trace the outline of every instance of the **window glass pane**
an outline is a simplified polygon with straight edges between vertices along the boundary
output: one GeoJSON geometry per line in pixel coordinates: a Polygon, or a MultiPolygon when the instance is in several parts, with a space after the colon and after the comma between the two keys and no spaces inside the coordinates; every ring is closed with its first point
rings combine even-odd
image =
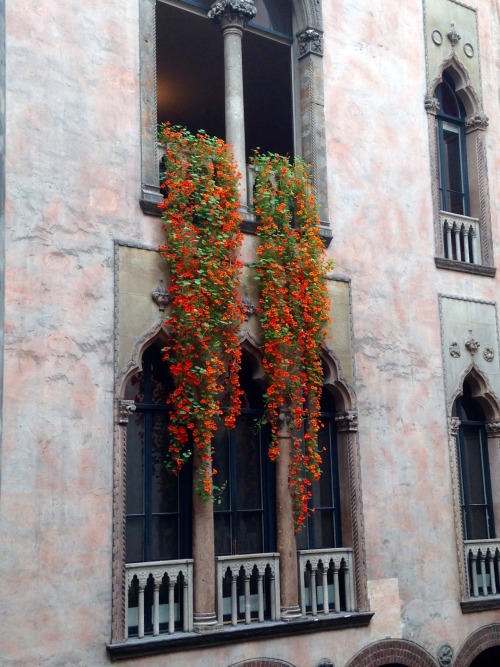
{"type": "Polygon", "coordinates": [[[467,488],[468,504],[485,504],[484,475],[479,427],[463,427],[463,454],[466,471],[466,476],[464,483],[467,488]]]}
{"type": "Polygon", "coordinates": [[[293,32],[292,27],[292,3],[288,0],[253,0],[257,10],[257,14],[250,24],[251,26],[259,27],[288,36],[291,41],[293,32]]]}
{"type": "Polygon", "coordinates": [[[230,518],[229,514],[225,513],[215,513],[214,518],[215,544],[215,555],[227,555],[231,554],[231,541],[230,518]]]}
{"type": "Polygon", "coordinates": [[[222,489],[217,496],[217,501],[214,507],[215,512],[222,510],[230,510],[230,494],[231,484],[229,466],[229,436],[225,427],[221,424],[213,440],[214,453],[213,458],[213,466],[217,471],[214,481],[215,485],[222,489]]]}
{"type": "Polygon", "coordinates": [[[127,476],[126,493],[126,512],[129,514],[142,514],[144,510],[144,421],[143,414],[139,412],[135,412],[130,415],[127,427],[127,453],[126,472],[127,476]]]}
{"type": "Polygon", "coordinates": [[[143,549],[144,533],[144,517],[127,517],[126,524],[126,560],[128,563],[137,562],[142,562],[144,559],[143,549]]]}
{"type": "Polygon", "coordinates": [[[172,516],[153,516],[151,529],[152,535],[151,559],[155,560],[174,559],[178,558],[178,515],[172,516]]]}
{"type": "Polygon", "coordinates": [[[178,494],[179,478],[171,472],[167,470],[165,462],[168,449],[169,434],[168,433],[168,413],[164,412],[157,412],[152,415],[153,426],[152,431],[152,512],[176,512],[179,510],[178,503],[178,494]]]}
{"type": "Polygon", "coordinates": [[[441,107],[442,112],[448,115],[460,118],[460,114],[459,107],[456,96],[450,85],[446,82],[443,82],[438,88],[438,99],[440,99],[441,107]]]}
{"type": "Polygon", "coordinates": [[[336,546],[334,532],[334,514],[333,510],[316,510],[313,516],[312,529],[314,544],[314,548],[333,548],[336,546]]]}
{"type": "Polygon", "coordinates": [[[448,197],[448,202],[447,211],[460,214],[464,214],[463,201],[462,162],[460,135],[459,128],[448,123],[443,123],[443,130],[444,154],[446,170],[448,197]]]}
{"type": "Polygon", "coordinates": [[[489,539],[487,517],[487,511],[485,506],[471,506],[469,509],[469,532],[467,535],[467,539],[489,539]]]}
{"type": "Polygon", "coordinates": [[[334,505],[333,498],[333,489],[331,461],[331,440],[330,431],[331,425],[327,422],[318,435],[318,442],[322,460],[321,468],[322,472],[320,479],[312,483],[313,503],[314,507],[331,507],[334,505]]]}
{"type": "Polygon", "coordinates": [[[241,414],[237,424],[236,431],[233,436],[234,440],[237,476],[236,499],[238,510],[251,509],[260,509],[262,504],[261,499],[261,477],[260,454],[260,440],[259,433],[254,423],[254,416],[250,414],[241,414]]]}
{"type": "Polygon", "coordinates": [[[262,516],[261,512],[246,512],[238,514],[237,525],[237,553],[259,553],[263,551],[262,528],[262,516]]]}

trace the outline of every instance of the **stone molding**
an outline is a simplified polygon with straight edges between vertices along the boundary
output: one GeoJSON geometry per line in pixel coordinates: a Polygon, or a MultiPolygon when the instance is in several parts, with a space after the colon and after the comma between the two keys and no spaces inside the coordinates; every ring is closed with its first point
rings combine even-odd
{"type": "Polygon", "coordinates": [[[323,56],[323,35],[322,31],[308,27],[308,28],[296,34],[299,48],[299,53],[298,55],[299,59],[309,54],[314,54],[319,56],[323,56]]]}

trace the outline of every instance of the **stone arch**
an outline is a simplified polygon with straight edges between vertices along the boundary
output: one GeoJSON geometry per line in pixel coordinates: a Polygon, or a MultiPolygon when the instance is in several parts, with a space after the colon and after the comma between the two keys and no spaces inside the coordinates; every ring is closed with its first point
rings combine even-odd
{"type": "Polygon", "coordinates": [[[345,378],[340,361],[334,351],[331,348],[324,346],[321,356],[325,375],[324,380],[324,388],[330,392],[334,399],[337,405],[337,411],[343,413],[352,412],[355,408],[356,403],[354,392],[345,378]]]}
{"type": "Polygon", "coordinates": [[[322,30],[322,3],[318,0],[291,0],[295,12],[298,30],[302,30],[308,28],[322,30]]]}
{"type": "Polygon", "coordinates": [[[148,330],[141,335],[135,342],[132,351],[131,357],[127,364],[118,374],[115,384],[115,395],[118,400],[122,397],[126,386],[131,376],[135,373],[141,370],[142,357],[146,349],[157,340],[162,340],[166,345],[166,341],[168,333],[162,321],[159,321],[148,330]]]}
{"type": "Polygon", "coordinates": [[[360,651],[347,663],[346,667],[383,667],[394,663],[403,665],[406,667],[437,667],[437,664],[433,657],[424,649],[415,643],[407,640],[397,639],[390,639],[374,642],[360,651]]]}
{"type": "Polygon", "coordinates": [[[292,663],[280,660],[267,658],[252,658],[254,659],[247,660],[233,664],[229,667],[295,667],[292,663]]]}
{"type": "Polygon", "coordinates": [[[483,410],[487,420],[496,420],[500,419],[500,402],[490,387],[488,379],[472,361],[462,374],[456,392],[452,395],[448,410],[448,414],[451,419],[454,403],[463,393],[463,384],[467,381],[471,387],[473,398],[479,403],[483,410]]]}
{"type": "Polygon", "coordinates": [[[486,650],[495,647],[500,647],[500,624],[492,624],[482,627],[475,631],[467,638],[458,651],[452,667],[469,667],[473,660],[486,650]]]}
{"type": "Polygon", "coordinates": [[[433,98],[437,86],[442,82],[444,71],[448,72],[454,81],[455,87],[455,91],[464,105],[468,118],[477,114],[482,113],[482,107],[478,96],[471,83],[467,70],[457,57],[454,52],[448,59],[444,60],[440,67],[439,72],[432,82],[429,91],[429,96],[433,98]]]}

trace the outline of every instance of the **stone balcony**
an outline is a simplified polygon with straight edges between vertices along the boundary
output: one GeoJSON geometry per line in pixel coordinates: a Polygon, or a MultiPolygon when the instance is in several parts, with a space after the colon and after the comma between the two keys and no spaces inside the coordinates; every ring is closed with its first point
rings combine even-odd
{"type": "Polygon", "coordinates": [[[464,612],[493,608],[500,608],[500,539],[492,539],[488,540],[470,540],[464,542],[465,554],[465,559],[467,567],[467,578],[468,600],[463,601],[461,605],[464,612]]]}
{"type": "Polygon", "coordinates": [[[441,229],[443,238],[444,256],[446,259],[453,260],[469,264],[481,265],[480,232],[480,225],[478,219],[456,214],[452,214],[441,211],[440,216],[441,229]]]}

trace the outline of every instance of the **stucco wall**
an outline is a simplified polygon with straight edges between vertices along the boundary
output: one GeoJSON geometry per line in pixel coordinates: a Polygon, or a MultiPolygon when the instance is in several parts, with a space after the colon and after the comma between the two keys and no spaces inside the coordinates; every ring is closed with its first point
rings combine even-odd
{"type": "MultiPolygon", "coordinates": [[[[138,0],[97,0],[54,2],[13,0],[7,4],[7,138],[4,432],[0,505],[1,581],[0,663],[7,666],[96,666],[108,664],[105,649],[111,626],[111,558],[113,383],[114,238],[154,247],[162,240],[160,221],[143,215],[138,204],[140,193],[138,0]]],[[[462,615],[460,608],[438,301],[438,293],[496,301],[499,280],[435,269],[427,120],[423,104],[426,87],[422,5],[420,0],[387,0],[377,6],[369,0],[324,0],[325,95],[330,220],[335,238],[329,251],[336,261],[335,272],[351,279],[355,367],[344,368],[347,374],[355,373],[359,418],[369,600],[376,617],[367,629],[345,630],[302,638],[262,642],[168,657],[170,667],[228,665],[253,656],[277,657],[300,667],[313,667],[325,655],[341,667],[367,643],[387,636],[411,638],[433,654],[444,640],[457,648],[472,630],[499,617],[497,612],[462,615]]],[[[499,261],[500,153],[499,127],[500,41],[498,0],[480,2],[478,19],[484,108],[490,120],[487,142],[495,260],[499,261]]],[[[149,666],[167,664],[165,657],[136,660],[133,664],[149,666]]]]}

